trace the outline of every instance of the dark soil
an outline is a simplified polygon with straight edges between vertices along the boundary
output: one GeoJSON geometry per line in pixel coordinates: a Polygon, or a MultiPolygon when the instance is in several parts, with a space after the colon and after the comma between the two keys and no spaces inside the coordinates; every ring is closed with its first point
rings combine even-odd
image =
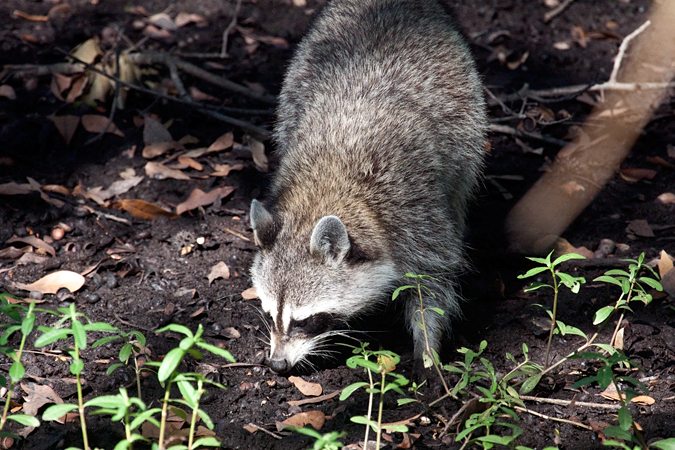
{"type": "MultiPolygon", "coordinates": [[[[88,200],[51,194],[66,202],[62,208],[50,205],[36,195],[0,196],[0,243],[14,236],[48,236],[61,221],[73,229],[54,244],[56,255],[39,264],[18,265],[14,259],[0,259],[0,291],[27,297],[28,293],[11,287],[15,282],[30,283],[58,269],[82,272],[98,264],[74,296],[45,295],[40,307],[52,309],[72,303],[92,321],[104,321],[126,330],[140,330],[147,336],[152,358],[159,359],[178,343],[179,334],[153,332],[171,322],[196,330],[201,323],[207,341],[227,349],[246,366],[222,367],[228,362],[210,355],[200,362],[189,358],[183,369],[203,372],[230,388],[226,391],[212,389],[202,405],[216,424],[215,431],[227,449],[300,449],[312,446],[308,437],[283,432],[281,441],[269,434],[244,430],[249,423],[277,433],[274,423],[301,411],[322,410],[329,418],[321,431],[347,430],[343,443],[355,443],[363,439],[363,428],[348,419],[366,412],[366,394],[290,408],[288,401],[305,398],[285,377],[278,376],[263,365],[267,352],[258,300],[244,300],[240,294],[250,286],[248,270],[256,250],[248,223],[248,207],[252,198],[264,198],[270,175],[258,172],[247,151],[233,151],[202,157],[203,164],[244,163],[244,169],[220,178],[180,180],[147,179],[122,196],[170,206],[182,203],[195,188],[235,187],[234,193],[215,204],[174,219],[140,220],[119,209],[105,209],[88,200]],[[231,271],[230,279],[206,280],[212,267],[223,260],[231,271]]],[[[517,92],[525,84],[540,89],[607,80],[621,39],[646,21],[650,0],[577,1],[547,25],[541,18],[549,10],[542,2],[507,0],[478,0],[454,3],[458,21],[470,41],[486,84],[496,95],[517,92]],[[604,31],[606,39],[590,39],[584,47],[573,40],[573,28],[604,31]],[[570,42],[569,50],[555,49],[555,42],[570,42]]],[[[441,359],[448,361],[464,359],[454,348],[476,348],[483,339],[489,343],[485,355],[501,374],[512,369],[507,352],[522,360],[523,342],[529,347],[532,360],[543,361],[548,330],[538,324],[546,313],[531,304],[552,305],[551,291],[526,292],[516,276],[532,266],[524,258],[507,253],[501,229],[507,212],[541,174],[542,167],[555,158],[558,147],[524,139],[530,148],[544,147],[542,153],[525,152],[512,136],[494,134],[486,174],[497,179],[509,196],[487,181],[472,210],[469,241],[473,270],[461,280],[468,302],[441,359]]],[[[108,134],[93,144],[86,144],[94,135],[80,128],[67,146],[47,116],[97,112],[84,105],[65,105],[50,92],[50,77],[5,81],[16,89],[16,100],[0,97],[0,182],[25,182],[27,175],[42,185],[108,187],[127,167],[144,174],[142,129],[134,126],[133,118],[151,112],[164,122],[172,120],[171,133],[176,140],[189,133],[207,146],[226,131],[234,131],[235,142],[242,142],[243,132],[182,105],[133,93],[126,109],[116,113],[114,121],[126,137],[108,134]],[[134,146],[139,149],[131,159],[123,152],[134,146]]],[[[654,202],[659,194],[675,191],[675,171],[646,161],[650,155],[668,159],[667,144],[675,142],[672,103],[663,104],[623,165],[658,170],[653,180],[631,181],[617,175],[563,236],[574,246],[595,250],[603,238],[630,246],[614,256],[634,258],[644,252],[649,262],[663,249],[673,254],[675,206],[654,202]],[[640,237],[625,231],[628,221],[646,219],[655,229],[655,237],[640,237]]],[[[44,16],[56,2],[8,0],[0,4],[0,64],[49,64],[63,60],[63,53],[111,26],[119,27],[135,43],[143,37],[131,24],[140,17],[124,10],[130,3],[120,0],[71,0],[71,17],[39,22],[12,17],[13,10],[44,16]]],[[[630,407],[647,441],[675,436],[675,314],[671,299],[659,295],[648,307],[637,307],[625,319],[625,352],[642,370],[630,374],[645,381],[655,404],[630,407]]],[[[283,37],[291,46],[262,43],[250,54],[240,31],[230,35],[230,58],[218,61],[216,70],[201,57],[188,60],[236,82],[258,84],[271,94],[277,94],[286,64],[320,2],[309,0],[306,8],[280,0],[244,0],[238,22],[262,36],[283,37]]],[[[516,443],[536,448],[590,449],[602,447],[600,429],[617,421],[615,410],[528,402],[527,407],[548,417],[572,420],[594,427],[595,431],[521,412],[518,424],[525,431],[516,443]]],[[[208,27],[183,26],[167,41],[147,40],[144,49],[180,50],[183,54],[219,52],[223,28],[229,23],[234,2],[173,0],[169,13],[194,12],[209,18],[208,27]]],[[[619,290],[589,281],[616,264],[596,259],[590,264],[566,264],[565,271],[589,279],[578,295],[562,293],[559,320],[591,333],[593,312],[616,300],[619,290]]],[[[397,407],[392,396],[386,404],[385,422],[414,418],[410,432],[420,434],[414,448],[461,447],[448,438],[438,439],[444,424],[462,405],[449,399],[428,410],[418,403],[397,407]]],[[[578,360],[545,377],[532,396],[609,404],[596,385],[572,389],[574,381],[594,373],[594,364],[578,360]]],[[[121,386],[134,387],[132,372],[121,370],[106,376],[106,369],[116,361],[119,345],[111,344],[85,352],[85,398],[116,393],[121,386]]],[[[41,350],[25,354],[26,380],[51,386],[68,403],[77,400],[67,357],[41,350]]],[[[14,447],[37,450],[83,446],[76,422],[43,424],[14,447]]],[[[535,124],[539,132],[563,140],[571,125],[580,125],[592,107],[573,98],[544,105],[558,115],[565,109],[572,119],[552,125],[535,124]]],[[[366,377],[362,372],[337,363],[302,376],[331,393],[366,377]]],[[[92,446],[111,449],[122,436],[122,426],[93,416],[88,423],[92,446]]],[[[184,82],[242,109],[267,107],[186,76],[184,82]]],[[[404,355],[398,371],[410,375],[410,341],[378,332],[380,344],[404,355]]],[[[552,358],[565,356],[581,344],[579,337],[568,336],[553,338],[552,358]]],[[[163,392],[153,376],[143,379],[143,401],[156,405],[163,392]]],[[[235,117],[271,128],[274,115],[252,114],[235,117]]],[[[137,0],[151,14],[163,12],[168,2],[137,0]]],[[[426,402],[440,395],[431,385],[420,389],[426,402]]],[[[6,376],[11,360],[1,357],[0,372],[6,376]]],[[[600,342],[608,342],[614,322],[601,334],[600,342]]],[[[506,115],[498,105],[490,111],[495,119],[506,115]]],[[[40,325],[52,324],[55,319],[40,315],[40,325]]],[[[507,105],[518,112],[522,100],[507,105]]],[[[30,336],[26,349],[33,350],[34,335],[30,336]]],[[[19,388],[15,399],[20,405],[23,394],[19,388]]],[[[394,449],[402,435],[393,434],[394,449]]],[[[518,119],[504,122],[518,127],[518,119]]],[[[109,104],[98,113],[108,114],[109,104]]]]}

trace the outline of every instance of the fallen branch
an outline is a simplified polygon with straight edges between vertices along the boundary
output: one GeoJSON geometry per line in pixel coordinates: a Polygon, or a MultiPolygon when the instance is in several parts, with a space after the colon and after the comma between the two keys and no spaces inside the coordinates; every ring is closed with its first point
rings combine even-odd
{"type": "Polygon", "coordinates": [[[539,403],[546,403],[564,406],[570,406],[570,405],[586,407],[607,409],[616,410],[620,409],[621,405],[605,404],[590,402],[583,402],[571,400],[566,400],[546,398],[535,397],[531,396],[521,395],[520,397],[522,400],[538,402],[539,403]]]}
{"type": "Polygon", "coordinates": [[[220,56],[222,58],[227,58],[229,55],[227,51],[228,42],[229,34],[234,28],[237,24],[237,20],[241,5],[241,0],[237,0],[237,2],[233,14],[232,19],[226,28],[223,32],[221,49],[220,56]]]}
{"type": "Polygon", "coordinates": [[[562,147],[566,146],[568,142],[541,134],[537,132],[530,132],[519,130],[510,126],[495,124],[489,124],[489,132],[496,133],[506,134],[518,137],[538,140],[553,145],[562,147]]]}
{"type": "Polygon", "coordinates": [[[277,434],[270,431],[253,423],[249,423],[248,426],[260,431],[261,431],[275,438],[276,439],[281,440],[283,436],[277,435],[277,434]]]}
{"type": "Polygon", "coordinates": [[[514,406],[515,410],[528,413],[535,416],[548,420],[556,421],[558,422],[570,424],[576,426],[589,430],[594,430],[590,426],[577,422],[570,420],[553,417],[525,408],[514,406]]]}

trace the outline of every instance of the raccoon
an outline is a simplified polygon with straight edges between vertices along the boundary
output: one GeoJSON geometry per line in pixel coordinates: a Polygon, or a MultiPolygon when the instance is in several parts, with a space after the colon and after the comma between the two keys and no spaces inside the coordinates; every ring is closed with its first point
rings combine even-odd
{"type": "MultiPolygon", "coordinates": [[[[467,46],[440,0],[334,0],[325,6],[297,50],[285,77],[279,100],[275,138],[280,159],[267,207],[253,199],[250,212],[251,226],[260,249],[251,268],[252,280],[270,322],[270,368],[283,374],[313,355],[325,355],[327,341],[339,325],[384,305],[407,272],[435,277],[426,284],[435,295],[427,297],[425,306],[441,308],[446,314],[424,313],[431,348],[439,349],[443,336],[449,332],[451,318],[459,314],[455,275],[464,267],[463,238],[467,205],[478,185],[485,155],[487,120],[480,79],[467,46]]],[[[405,303],[418,368],[426,345],[423,332],[414,322],[419,319],[419,302],[412,293],[405,303]]]]}

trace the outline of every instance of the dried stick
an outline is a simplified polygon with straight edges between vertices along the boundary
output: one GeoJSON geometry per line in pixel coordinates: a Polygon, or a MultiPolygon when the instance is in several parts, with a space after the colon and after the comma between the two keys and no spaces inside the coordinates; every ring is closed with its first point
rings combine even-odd
{"type": "Polygon", "coordinates": [[[547,23],[564,11],[574,0],[564,0],[563,2],[553,9],[545,14],[544,17],[544,22],[547,23]]]}
{"type": "Polygon", "coordinates": [[[565,400],[546,398],[542,398],[530,396],[522,395],[520,397],[522,400],[531,401],[542,403],[546,403],[564,406],[568,406],[573,404],[576,406],[609,409],[614,410],[618,410],[622,406],[618,405],[605,404],[590,402],[582,402],[570,400],[565,400]]]}
{"type": "Polygon", "coordinates": [[[281,436],[255,424],[251,422],[247,425],[255,429],[263,432],[275,438],[276,439],[281,440],[283,436],[281,436]]]}
{"type": "Polygon", "coordinates": [[[525,408],[514,406],[514,410],[515,409],[519,411],[528,413],[535,416],[540,417],[547,420],[551,420],[576,426],[587,429],[592,431],[592,427],[581,423],[570,420],[553,417],[525,408]]]}
{"type": "Polygon", "coordinates": [[[233,11],[233,16],[231,21],[223,32],[221,49],[220,56],[221,58],[225,58],[229,57],[227,50],[229,34],[232,30],[237,24],[237,20],[241,5],[241,0],[237,0],[234,12],[233,11]]]}
{"type": "Polygon", "coordinates": [[[606,84],[615,84],[617,83],[616,79],[624,56],[628,46],[629,42],[644,31],[648,27],[651,25],[651,21],[647,20],[646,22],[641,25],[641,26],[625,37],[620,46],[616,58],[615,57],[613,68],[608,81],[606,84]]]}
{"type": "Polygon", "coordinates": [[[512,135],[518,137],[527,138],[541,141],[549,144],[558,146],[562,147],[566,146],[568,142],[551,137],[543,135],[539,133],[535,132],[530,132],[519,130],[515,128],[508,126],[496,124],[490,124],[488,128],[490,132],[497,133],[512,135]]]}

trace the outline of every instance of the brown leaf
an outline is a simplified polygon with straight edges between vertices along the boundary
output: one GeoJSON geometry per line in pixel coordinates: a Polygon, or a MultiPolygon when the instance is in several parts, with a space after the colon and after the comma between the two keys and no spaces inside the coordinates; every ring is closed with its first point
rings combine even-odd
{"type": "Polygon", "coordinates": [[[658,264],[658,269],[660,278],[663,278],[674,266],[673,260],[670,256],[665,250],[661,250],[660,254],[660,258],[658,264]]]}
{"type": "Polygon", "coordinates": [[[667,192],[662,194],[657,197],[657,200],[664,204],[675,204],[675,193],[667,192]]]}
{"type": "Polygon", "coordinates": [[[138,176],[134,176],[130,178],[115,181],[106,189],[97,191],[97,197],[104,201],[119,195],[127,192],[131,189],[139,184],[144,178],[141,174],[138,176]]]}
{"type": "Polygon", "coordinates": [[[660,282],[665,292],[666,292],[671,296],[675,296],[675,269],[671,269],[664,274],[661,278],[660,282]]]}
{"type": "Polygon", "coordinates": [[[646,158],[646,161],[653,164],[662,166],[672,170],[675,170],[675,164],[673,164],[667,161],[659,156],[650,156],[646,158]]]}
{"type": "MultiPolygon", "coordinates": [[[[300,428],[306,425],[312,425],[316,430],[320,430],[323,426],[326,420],[325,414],[322,411],[317,410],[313,411],[303,412],[294,415],[281,422],[281,430],[289,426],[300,428]]],[[[276,428],[279,429],[279,424],[276,428]]]]}
{"type": "Polygon", "coordinates": [[[72,86],[65,100],[66,103],[72,103],[79,98],[83,93],[85,89],[87,80],[87,76],[79,76],[73,80],[72,86]]]}
{"type": "Polygon", "coordinates": [[[403,435],[403,439],[401,443],[397,445],[396,449],[406,450],[407,449],[411,449],[415,441],[416,441],[420,438],[421,434],[415,433],[410,433],[404,432],[403,435]]]}
{"type": "Polygon", "coordinates": [[[145,145],[161,142],[173,142],[173,139],[169,131],[156,119],[149,115],[145,115],[144,120],[143,141],[145,145]]]}
{"type": "Polygon", "coordinates": [[[112,122],[108,125],[109,121],[108,117],[101,115],[97,115],[89,114],[87,115],[83,115],[81,119],[83,127],[85,128],[85,130],[91,133],[100,133],[102,132],[111,133],[121,137],[125,137],[124,133],[119,130],[116,125],[112,122]]]}
{"type": "Polygon", "coordinates": [[[230,186],[224,186],[212,190],[206,193],[199,189],[194,189],[188,198],[188,199],[176,206],[176,213],[179,215],[187,211],[192,210],[198,207],[212,204],[217,200],[226,197],[234,191],[234,188],[230,186]]]}
{"type": "Polygon", "coordinates": [[[70,191],[65,187],[60,185],[46,185],[42,187],[42,190],[48,192],[54,192],[66,196],[70,195],[70,191]]]}
{"type": "Polygon", "coordinates": [[[85,280],[83,276],[74,272],[64,270],[62,271],[58,271],[45,276],[35,282],[30,284],[16,283],[15,286],[20,289],[39,292],[45,294],[55,294],[59,289],[64,288],[68,289],[71,292],[75,292],[81,288],[84,284],[85,280]]]}
{"type": "Polygon", "coordinates": [[[8,182],[10,183],[0,184],[0,195],[23,195],[28,194],[36,190],[29,184],[19,184],[15,182],[8,182]]]}
{"type": "Polygon", "coordinates": [[[229,279],[230,275],[230,271],[228,267],[225,262],[221,261],[212,267],[210,272],[207,277],[209,281],[210,285],[214,280],[218,278],[229,279]]]}
{"type": "Polygon", "coordinates": [[[652,180],[656,175],[658,173],[654,170],[649,169],[633,168],[626,168],[621,170],[621,174],[625,177],[627,177],[631,180],[627,180],[629,181],[635,180],[637,181],[645,179],[652,180]]]}
{"type": "Polygon", "coordinates": [[[143,34],[149,37],[160,40],[168,39],[172,36],[170,31],[166,29],[161,29],[149,23],[143,30],[143,34]]]}
{"type": "Polygon", "coordinates": [[[177,158],[178,162],[198,171],[202,171],[204,166],[192,158],[182,155],[177,158]]]}
{"type": "Polygon", "coordinates": [[[651,397],[646,395],[638,395],[640,396],[633,397],[630,402],[637,403],[635,404],[646,406],[653,405],[655,402],[654,398],[651,397]]]}
{"type": "Polygon", "coordinates": [[[19,242],[27,244],[32,246],[45,252],[50,254],[51,256],[55,256],[55,249],[49,244],[48,244],[34,235],[23,237],[13,237],[7,240],[6,243],[10,243],[19,242]]]}
{"type": "Polygon", "coordinates": [[[4,85],[0,85],[0,97],[4,97],[10,100],[14,100],[17,98],[16,93],[13,87],[9,85],[3,84],[4,85]]]}
{"type": "Polygon", "coordinates": [[[13,17],[19,17],[30,21],[41,22],[45,22],[49,20],[47,16],[39,15],[35,15],[29,14],[20,10],[15,10],[11,13],[13,17]]]}
{"type": "Polygon", "coordinates": [[[247,289],[241,293],[242,298],[246,300],[256,299],[259,298],[256,291],[254,287],[252,287],[247,289]]]}
{"type": "Polygon", "coordinates": [[[248,145],[252,155],[253,160],[256,166],[259,170],[263,172],[267,172],[269,168],[268,165],[268,161],[267,157],[265,153],[265,147],[263,143],[253,138],[248,138],[248,145]]]}
{"type": "Polygon", "coordinates": [[[321,384],[308,382],[300,377],[296,376],[292,376],[288,378],[291,383],[295,385],[298,390],[302,393],[307,396],[318,396],[322,394],[322,388],[321,384]]]}
{"type": "Polygon", "coordinates": [[[233,134],[232,132],[228,132],[219,137],[219,138],[208,147],[207,152],[208,153],[214,152],[218,152],[232,147],[234,143],[233,134]]]}
{"type": "Polygon", "coordinates": [[[142,156],[147,159],[151,159],[162,155],[168,151],[178,148],[181,148],[181,145],[176,142],[172,141],[166,141],[164,142],[157,142],[149,144],[145,146],[142,152],[142,156]]]}
{"type": "Polygon", "coordinates": [[[160,179],[171,178],[179,180],[188,180],[191,178],[189,176],[178,170],[172,169],[164,165],[158,163],[152,162],[148,162],[145,166],[146,175],[152,178],[156,179],[160,179]]]}
{"type": "Polygon", "coordinates": [[[222,165],[218,164],[214,166],[215,171],[208,175],[210,176],[217,177],[224,177],[228,176],[231,171],[236,170],[242,170],[244,166],[241,164],[236,164],[232,166],[228,164],[222,165]]]}
{"type": "Polygon", "coordinates": [[[80,116],[70,115],[56,116],[52,115],[48,117],[54,124],[68,146],[71,141],[80,122],[80,116]]]}
{"type": "Polygon", "coordinates": [[[218,102],[222,101],[216,97],[206,93],[198,89],[197,87],[191,86],[188,90],[193,100],[200,102],[203,101],[218,102]]]}
{"type": "Polygon", "coordinates": [[[148,22],[160,28],[166,29],[167,30],[174,31],[178,28],[175,23],[168,14],[164,13],[159,13],[153,15],[148,18],[148,22]]]}
{"type": "Polygon", "coordinates": [[[206,18],[198,14],[181,12],[177,14],[175,19],[175,23],[177,27],[182,27],[190,23],[195,23],[197,27],[204,28],[202,27],[208,26],[208,22],[206,18]]]}
{"type": "Polygon", "coordinates": [[[637,219],[630,222],[627,227],[626,230],[627,233],[632,233],[639,236],[644,237],[655,237],[653,231],[646,220],[641,219],[637,219]]]}
{"type": "Polygon", "coordinates": [[[32,246],[27,246],[22,249],[17,248],[12,246],[7,247],[7,248],[0,250],[0,259],[15,259],[20,258],[23,254],[28,252],[32,252],[32,246]]]}
{"type": "Polygon", "coordinates": [[[154,220],[161,216],[162,217],[177,218],[177,215],[155,204],[138,199],[124,199],[114,202],[113,206],[119,209],[125,210],[132,214],[136,218],[147,220],[154,220]]]}
{"type": "Polygon", "coordinates": [[[25,382],[20,384],[26,395],[24,398],[23,410],[27,415],[36,416],[40,407],[46,404],[63,404],[64,402],[55,392],[51,387],[45,385],[41,385],[31,382],[25,382]]]}

